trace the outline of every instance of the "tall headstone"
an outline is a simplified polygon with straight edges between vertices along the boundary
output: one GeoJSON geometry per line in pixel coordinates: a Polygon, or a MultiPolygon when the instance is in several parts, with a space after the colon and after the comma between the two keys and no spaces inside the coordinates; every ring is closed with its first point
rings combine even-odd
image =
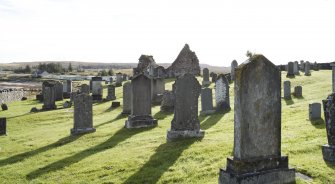
{"type": "Polygon", "coordinates": [[[216,109],[218,111],[226,111],[231,109],[230,105],[229,94],[229,83],[227,79],[224,75],[221,74],[216,81],[215,86],[215,91],[216,109]]]}
{"type": "Polygon", "coordinates": [[[319,71],[319,66],[317,62],[315,60],[314,65],[313,69],[316,71],[319,71]]]}
{"type": "Polygon", "coordinates": [[[130,82],[126,82],[125,84],[124,82],[123,89],[123,109],[122,114],[130,114],[131,112],[131,84],[130,82]]]}
{"type": "Polygon", "coordinates": [[[63,84],[59,81],[54,81],[55,91],[55,100],[58,101],[62,101],[63,99],[63,84]]]}
{"type": "Polygon", "coordinates": [[[201,110],[200,115],[206,115],[214,113],[216,111],[213,108],[213,104],[212,89],[210,88],[204,88],[202,89],[201,90],[201,110]]]}
{"type": "Polygon", "coordinates": [[[309,104],[309,120],[313,120],[320,119],[321,117],[321,103],[311,103],[313,104],[309,104]]]}
{"type": "Polygon", "coordinates": [[[299,66],[298,61],[295,61],[293,65],[293,71],[295,75],[300,75],[299,70],[299,66]]]}
{"type": "Polygon", "coordinates": [[[212,82],[215,83],[217,79],[217,74],[214,73],[212,76],[212,82]]]}
{"type": "Polygon", "coordinates": [[[198,100],[201,90],[201,86],[195,77],[191,74],[187,73],[178,78],[173,85],[173,90],[175,98],[175,102],[174,117],[171,123],[171,128],[167,134],[167,140],[170,141],[181,138],[198,137],[203,137],[205,132],[200,129],[200,123],[198,117],[198,100]]]}
{"type": "Polygon", "coordinates": [[[302,86],[295,86],[294,91],[294,96],[300,98],[298,97],[302,97],[302,86]]]}
{"type": "Polygon", "coordinates": [[[137,128],[148,127],[157,126],[157,120],[152,117],[151,114],[151,79],[147,76],[143,74],[141,74],[134,77],[131,82],[131,115],[129,115],[128,119],[125,123],[125,127],[128,128],[137,128]]]}
{"type": "Polygon", "coordinates": [[[115,92],[115,86],[113,85],[108,85],[108,94],[106,98],[108,100],[115,100],[116,99],[115,92]]]}
{"type": "Polygon", "coordinates": [[[101,77],[92,77],[92,95],[93,101],[101,101],[102,99],[103,94],[102,79],[101,77]]]}
{"type": "Polygon", "coordinates": [[[53,82],[44,82],[43,99],[43,104],[42,108],[43,110],[47,110],[56,109],[57,108],[55,102],[55,86],[53,82]]]}
{"type": "Polygon", "coordinates": [[[82,84],[80,90],[81,93],[84,93],[89,94],[90,93],[90,89],[89,85],[85,84],[82,84]]]}
{"type": "Polygon", "coordinates": [[[66,80],[64,84],[63,85],[63,94],[64,98],[69,98],[70,96],[71,91],[72,93],[72,81],[70,80],[66,80]]]}
{"type": "Polygon", "coordinates": [[[310,70],[310,63],[307,61],[306,60],[305,67],[305,76],[310,76],[311,75],[310,70]]]}
{"type": "Polygon", "coordinates": [[[291,82],[289,81],[284,81],[284,99],[291,99],[291,82]]]}
{"type": "Polygon", "coordinates": [[[163,112],[173,112],[174,110],[174,95],[172,91],[166,90],[165,90],[163,94],[161,105],[160,111],[161,110],[163,112]]]}
{"type": "Polygon", "coordinates": [[[294,63],[293,62],[289,62],[287,66],[287,77],[294,77],[295,76],[294,71],[294,63]]]}
{"type": "Polygon", "coordinates": [[[6,122],[6,118],[1,117],[0,120],[0,136],[5,135],[7,135],[6,122]]]}
{"type": "Polygon", "coordinates": [[[330,65],[332,68],[332,91],[334,94],[335,90],[335,62],[331,63],[330,65]]]}
{"type": "Polygon", "coordinates": [[[208,68],[204,68],[203,71],[203,77],[202,86],[206,86],[210,85],[211,82],[209,80],[209,72],[208,68]]]}
{"type": "Polygon", "coordinates": [[[231,80],[235,80],[235,70],[238,66],[238,64],[236,60],[233,60],[231,64],[231,80]]]}
{"type": "Polygon", "coordinates": [[[165,90],[165,82],[164,78],[152,78],[151,81],[152,88],[151,89],[151,93],[152,103],[155,104],[161,104],[163,94],[165,90]]]}
{"type": "Polygon", "coordinates": [[[116,75],[116,79],[115,86],[118,87],[122,86],[122,84],[123,78],[122,73],[117,73],[116,75]]]}
{"type": "Polygon", "coordinates": [[[236,70],[235,88],[234,129],[234,141],[233,158],[228,158],[226,170],[220,169],[219,180],[219,184],[256,183],[290,183],[295,181],[295,170],[288,167],[288,157],[281,155],[281,74],[277,67],[262,55],[255,55],[239,66],[236,70]]]}
{"type": "Polygon", "coordinates": [[[77,94],[74,99],[74,126],[72,130],[71,128],[71,134],[73,135],[86,133],[95,132],[96,130],[93,126],[93,120],[92,101],[92,97],[85,93],[81,93],[83,94],[77,94]]]}
{"type": "Polygon", "coordinates": [[[300,60],[300,69],[303,73],[304,71],[304,60],[300,60]]]}
{"type": "Polygon", "coordinates": [[[324,160],[328,162],[335,162],[335,93],[331,93],[327,98],[328,99],[321,101],[323,102],[324,114],[326,126],[326,130],[327,134],[328,144],[323,145],[322,148],[322,152],[324,160]]]}

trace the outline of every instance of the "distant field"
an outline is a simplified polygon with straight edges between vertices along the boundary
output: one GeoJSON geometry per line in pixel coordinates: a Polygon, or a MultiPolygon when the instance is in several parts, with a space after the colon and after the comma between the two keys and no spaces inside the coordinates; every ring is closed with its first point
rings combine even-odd
{"type": "MultiPolygon", "coordinates": [[[[0,111],[0,117],[7,116],[8,131],[9,135],[0,137],[0,183],[193,183],[217,183],[219,169],[226,166],[226,158],[232,155],[233,141],[233,120],[234,108],[233,83],[230,87],[230,99],[232,110],[225,114],[215,114],[211,116],[200,117],[201,128],[207,132],[202,140],[191,139],[174,142],[166,142],[166,134],[174,114],[161,113],[158,106],[153,106],[152,111],[153,116],[158,119],[158,127],[148,129],[128,130],[123,128],[126,116],[120,115],[122,107],[113,110],[109,109],[111,102],[94,104],[94,126],[98,130],[94,133],[75,137],[70,135],[70,130],[73,125],[73,109],[62,109],[61,102],[57,103],[59,109],[53,111],[34,113],[29,113],[31,106],[41,108],[42,104],[32,99],[27,101],[10,103],[8,111],[0,111]]],[[[331,91],[331,71],[312,71],[312,76],[298,76],[292,80],[286,78],[286,72],[282,72],[282,81],[290,80],[292,89],[297,85],[303,85],[303,98],[298,99],[293,97],[290,101],[282,100],[282,155],[289,155],[289,164],[299,172],[309,176],[313,179],[313,183],[335,183],[334,169],[335,165],[326,164],[323,160],[320,146],[327,143],[324,119],[312,122],[308,120],[308,104],[314,102],[321,102],[331,91]]],[[[116,88],[117,101],[122,101],[122,87],[116,88]]],[[[170,90],[174,81],[166,80],[166,88],[170,90]]],[[[297,183],[308,183],[304,180],[297,178],[297,183]]],[[[107,95],[106,89],[103,96],[107,95]]],[[[210,87],[214,87],[213,83],[210,87]]]]}

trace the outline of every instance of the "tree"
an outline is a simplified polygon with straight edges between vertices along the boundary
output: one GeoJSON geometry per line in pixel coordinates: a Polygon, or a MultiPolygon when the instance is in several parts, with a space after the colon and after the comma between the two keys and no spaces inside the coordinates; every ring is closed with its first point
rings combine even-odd
{"type": "Polygon", "coordinates": [[[73,70],[72,65],[73,64],[69,63],[68,70],[70,72],[74,71],[73,70]]]}
{"type": "Polygon", "coordinates": [[[99,72],[100,76],[107,76],[109,74],[105,71],[107,70],[102,70],[99,72]]]}
{"type": "Polygon", "coordinates": [[[24,70],[25,73],[31,73],[32,72],[30,66],[28,65],[27,64],[24,70]]]}
{"type": "Polygon", "coordinates": [[[108,74],[109,76],[113,76],[114,75],[114,71],[111,69],[109,69],[108,74]]]}

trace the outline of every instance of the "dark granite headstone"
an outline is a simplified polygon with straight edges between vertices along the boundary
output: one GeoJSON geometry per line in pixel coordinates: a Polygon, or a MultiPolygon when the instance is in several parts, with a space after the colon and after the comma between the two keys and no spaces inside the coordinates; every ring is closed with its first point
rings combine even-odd
{"type": "Polygon", "coordinates": [[[87,133],[93,132],[97,131],[93,127],[93,121],[92,102],[92,97],[89,95],[85,93],[81,94],[77,94],[74,99],[74,126],[72,130],[71,128],[71,134],[73,135],[87,133]]]}
{"type": "Polygon", "coordinates": [[[211,82],[209,80],[209,72],[208,68],[204,68],[203,71],[203,77],[202,86],[209,86],[211,82]]]}
{"type": "Polygon", "coordinates": [[[229,94],[229,83],[227,79],[224,75],[221,74],[216,81],[215,86],[215,91],[216,109],[218,111],[227,111],[231,109],[230,105],[229,94]]]}
{"type": "Polygon", "coordinates": [[[205,132],[200,129],[200,123],[198,117],[198,100],[201,90],[201,86],[195,77],[191,74],[185,74],[177,79],[173,85],[173,91],[175,98],[174,117],[171,123],[171,128],[167,134],[167,140],[170,141],[181,138],[199,137],[203,137],[205,132]]]}
{"type": "Polygon", "coordinates": [[[130,114],[131,112],[131,84],[130,82],[126,82],[125,84],[124,82],[123,89],[123,109],[122,114],[130,114]]]}
{"type": "Polygon", "coordinates": [[[55,87],[53,82],[44,82],[43,85],[44,83],[43,104],[42,108],[43,110],[47,110],[56,109],[57,108],[55,102],[55,87]]]}
{"type": "Polygon", "coordinates": [[[320,119],[321,117],[321,103],[311,103],[313,104],[309,104],[309,120],[313,120],[320,119]]]}
{"type": "Polygon", "coordinates": [[[323,100],[324,115],[325,119],[328,144],[322,146],[322,151],[324,160],[330,162],[335,162],[335,93],[332,93],[332,94],[328,96],[326,100],[323,100]]]}
{"type": "Polygon", "coordinates": [[[226,170],[220,169],[219,180],[220,184],[232,184],[271,183],[290,183],[295,181],[295,170],[288,167],[288,157],[281,155],[281,74],[277,67],[262,55],[253,55],[250,59],[243,63],[235,70],[236,74],[235,82],[234,135],[234,154],[233,158],[228,158],[226,170]]]}
{"type": "Polygon", "coordinates": [[[36,100],[40,101],[38,102],[43,102],[43,94],[41,93],[42,94],[37,94],[36,96],[36,100]]]}
{"type": "Polygon", "coordinates": [[[295,86],[294,91],[294,96],[299,98],[302,97],[302,86],[295,86]]]}
{"type": "Polygon", "coordinates": [[[7,135],[6,122],[6,118],[0,118],[0,136],[5,135],[7,135]]]}
{"type": "Polygon", "coordinates": [[[216,111],[213,108],[213,104],[212,89],[210,88],[204,88],[202,89],[201,90],[201,108],[202,106],[201,110],[200,115],[206,115],[214,113],[216,111]]]}
{"type": "Polygon", "coordinates": [[[291,82],[289,81],[284,81],[284,99],[291,99],[291,82]]]}
{"type": "Polygon", "coordinates": [[[289,62],[287,66],[287,75],[285,76],[290,77],[294,77],[295,76],[294,71],[294,63],[293,62],[289,62]]]}
{"type": "Polygon", "coordinates": [[[172,91],[166,90],[165,90],[163,94],[161,105],[160,111],[161,110],[163,112],[173,112],[174,110],[174,95],[172,91]]]}

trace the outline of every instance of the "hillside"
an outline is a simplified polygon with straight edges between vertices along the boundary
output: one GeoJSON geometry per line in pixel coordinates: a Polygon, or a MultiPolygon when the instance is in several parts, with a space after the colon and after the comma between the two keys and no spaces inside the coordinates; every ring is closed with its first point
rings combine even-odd
{"type": "MultiPolygon", "coordinates": [[[[230,88],[230,98],[232,110],[225,114],[216,114],[200,118],[202,129],[206,131],[205,137],[201,140],[192,139],[173,142],[166,142],[166,134],[174,114],[166,114],[159,111],[159,106],[154,106],[152,110],[153,116],[158,119],[158,127],[148,129],[128,130],[123,128],[126,116],[120,115],[122,107],[113,110],[109,109],[111,102],[99,103],[93,106],[95,133],[74,137],[69,135],[73,124],[73,109],[61,109],[45,112],[29,113],[30,109],[35,106],[41,108],[42,104],[31,99],[27,101],[10,103],[8,111],[0,111],[0,116],[7,116],[8,131],[9,135],[0,137],[0,183],[157,183],[217,183],[219,169],[226,166],[226,158],[232,155],[233,141],[234,96],[232,84],[230,88]]],[[[335,165],[326,164],[323,160],[320,146],[327,143],[324,119],[312,122],[308,120],[308,104],[312,102],[321,102],[331,91],[331,71],[312,71],[312,76],[298,76],[294,79],[286,79],[286,72],[282,72],[282,81],[290,80],[292,88],[297,85],[303,85],[303,98],[293,98],[288,101],[282,100],[282,155],[289,155],[289,164],[299,172],[309,176],[313,179],[312,183],[335,183],[334,171],[335,165]]],[[[122,86],[116,89],[117,101],[122,101],[122,86]]],[[[167,89],[171,89],[173,81],[169,80],[165,82],[167,89]]],[[[304,180],[297,178],[297,183],[308,183],[304,180]]],[[[58,107],[61,107],[61,102],[57,102],[58,107]]],[[[104,96],[108,95],[105,89],[104,96]]]]}

